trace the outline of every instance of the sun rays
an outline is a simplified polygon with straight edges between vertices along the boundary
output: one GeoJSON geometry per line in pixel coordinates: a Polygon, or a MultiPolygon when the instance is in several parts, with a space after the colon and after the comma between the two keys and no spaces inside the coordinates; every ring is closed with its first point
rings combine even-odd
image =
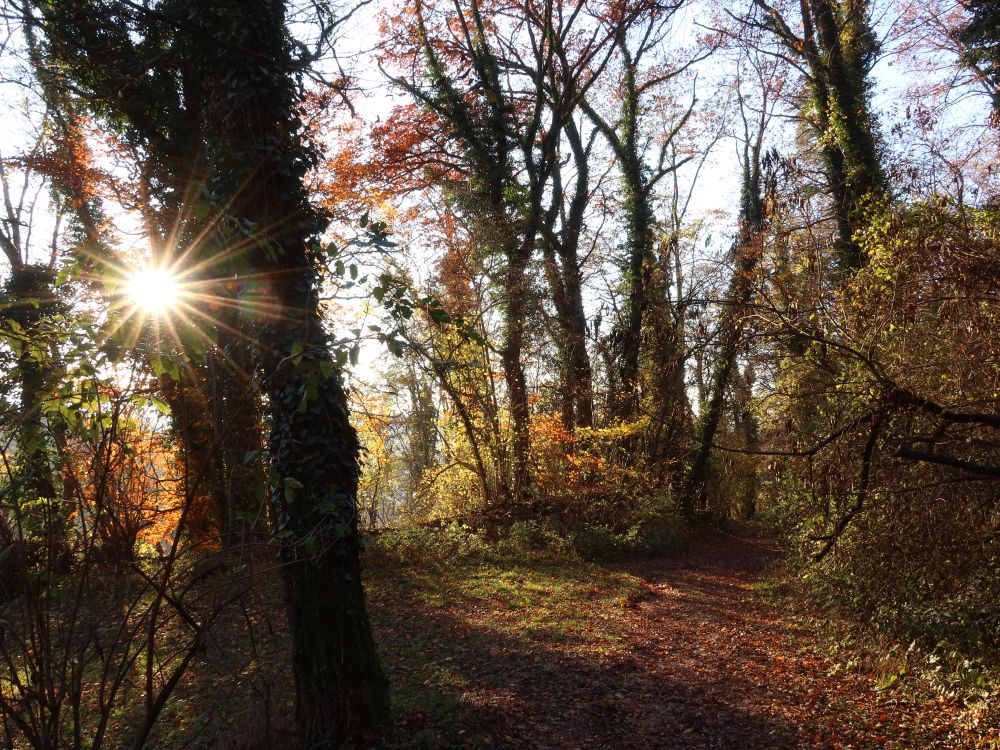
{"type": "Polygon", "coordinates": [[[109,305],[105,336],[129,349],[136,347],[154,348],[164,353],[183,368],[209,351],[229,364],[233,372],[242,372],[246,364],[231,359],[230,349],[237,341],[241,347],[249,344],[248,328],[298,316],[282,304],[276,285],[281,283],[280,273],[252,271],[252,264],[242,254],[256,251],[269,238],[258,230],[255,234],[218,247],[207,240],[207,233],[191,239],[183,249],[175,245],[169,252],[161,245],[159,255],[170,259],[137,258],[133,263],[122,260],[105,264],[107,271],[99,280],[107,285],[109,305]]]}
{"type": "Polygon", "coordinates": [[[230,350],[249,345],[253,336],[250,329],[282,321],[301,320],[301,311],[287,307],[281,285],[288,283],[287,269],[271,268],[273,247],[296,216],[263,225],[240,225],[237,232],[225,218],[236,196],[224,206],[206,211],[201,182],[192,181],[169,230],[137,241],[130,250],[108,248],[89,250],[98,272],[91,280],[104,287],[107,316],[103,334],[118,346],[154,348],[177,360],[182,368],[209,351],[238,371],[241,363],[231,360],[230,350]]]}
{"type": "Polygon", "coordinates": [[[136,270],[130,276],[125,288],[125,293],[129,302],[147,315],[157,317],[168,314],[177,309],[183,301],[184,291],[181,279],[166,267],[147,266],[136,270]]]}

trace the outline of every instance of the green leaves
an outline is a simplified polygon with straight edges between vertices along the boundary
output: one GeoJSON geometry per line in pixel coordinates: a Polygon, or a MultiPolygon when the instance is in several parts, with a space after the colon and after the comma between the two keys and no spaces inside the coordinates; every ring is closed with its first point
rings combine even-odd
{"type": "Polygon", "coordinates": [[[159,397],[151,394],[136,395],[132,400],[135,404],[141,407],[148,407],[163,415],[171,415],[171,409],[168,403],[159,397]]]}
{"type": "Polygon", "coordinates": [[[150,357],[148,361],[150,367],[155,375],[160,378],[167,377],[176,383],[180,382],[181,376],[180,364],[176,358],[169,358],[163,355],[158,354],[150,357]]]}
{"type": "Polygon", "coordinates": [[[283,496],[286,503],[291,504],[296,501],[297,492],[303,488],[303,484],[298,480],[293,477],[285,477],[283,483],[283,496]]]}

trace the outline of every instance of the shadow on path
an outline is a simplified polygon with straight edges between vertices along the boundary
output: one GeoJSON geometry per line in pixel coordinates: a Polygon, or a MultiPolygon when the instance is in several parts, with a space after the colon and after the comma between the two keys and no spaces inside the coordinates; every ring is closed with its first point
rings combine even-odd
{"type": "Polygon", "coordinates": [[[407,580],[405,569],[391,599],[373,596],[373,611],[395,691],[397,722],[389,747],[576,748],[802,748],[933,747],[906,727],[906,713],[873,694],[869,680],[856,675],[831,676],[831,663],[814,651],[814,636],[777,608],[755,597],[752,587],[776,552],[765,539],[699,531],[684,556],[633,561],[617,568],[642,579],[641,588],[624,599],[595,601],[582,634],[557,638],[503,627],[510,603],[469,600],[430,606],[418,596],[426,581],[407,580]]]}

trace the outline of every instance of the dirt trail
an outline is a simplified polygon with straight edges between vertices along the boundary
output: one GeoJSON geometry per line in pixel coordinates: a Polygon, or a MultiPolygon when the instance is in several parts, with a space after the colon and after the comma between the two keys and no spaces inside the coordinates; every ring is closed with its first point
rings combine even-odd
{"type": "Polygon", "coordinates": [[[774,551],[765,540],[705,533],[692,544],[692,553],[681,561],[650,561],[637,568],[650,585],[648,601],[641,604],[645,617],[632,622],[633,645],[622,667],[632,667],[636,690],[630,692],[650,709],[630,722],[629,739],[620,746],[642,747],[644,734],[649,746],[672,748],[912,747],[953,746],[922,725],[927,706],[904,704],[893,693],[878,691],[871,676],[844,674],[832,677],[833,663],[818,654],[815,635],[778,608],[754,595],[753,586],[774,551]]]}
{"type": "Polygon", "coordinates": [[[414,622],[414,611],[380,605],[394,626],[425,631],[447,650],[440,668],[450,670],[461,689],[461,699],[444,720],[413,712],[400,718],[398,746],[536,748],[962,748],[947,722],[956,709],[933,698],[913,699],[900,692],[876,689],[877,675],[835,672],[833,662],[820,654],[816,636],[779,607],[762,600],[752,589],[775,551],[765,539],[700,531],[684,556],[639,561],[625,567],[643,580],[642,588],[614,607],[601,603],[589,623],[593,636],[556,644],[509,637],[501,628],[483,626],[485,615],[444,607],[424,609],[414,622]]]}

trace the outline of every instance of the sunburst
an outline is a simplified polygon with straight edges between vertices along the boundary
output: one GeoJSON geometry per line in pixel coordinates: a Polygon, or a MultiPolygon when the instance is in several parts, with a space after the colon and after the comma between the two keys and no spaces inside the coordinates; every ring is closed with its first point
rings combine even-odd
{"type": "Polygon", "coordinates": [[[131,273],[125,286],[125,295],[129,302],[136,310],[153,317],[165,316],[175,311],[183,304],[185,293],[182,281],[170,268],[158,266],[144,266],[131,273]]]}

